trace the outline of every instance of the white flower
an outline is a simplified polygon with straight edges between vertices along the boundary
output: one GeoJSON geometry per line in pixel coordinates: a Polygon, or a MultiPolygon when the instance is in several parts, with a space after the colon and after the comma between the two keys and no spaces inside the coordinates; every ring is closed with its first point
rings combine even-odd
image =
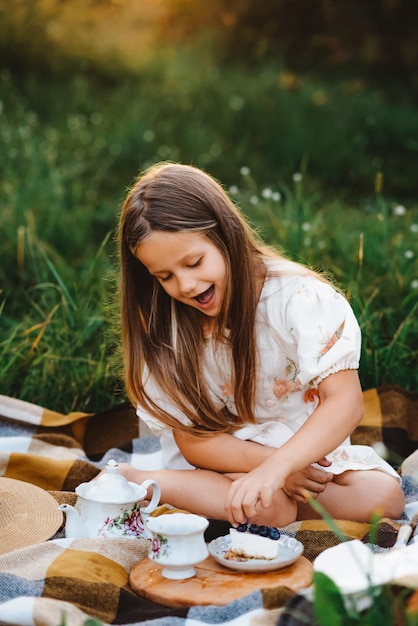
{"type": "Polygon", "coordinates": [[[229,187],[229,191],[232,195],[236,195],[238,192],[238,187],[236,185],[232,185],[229,187]]]}
{"type": "Polygon", "coordinates": [[[240,174],[245,177],[249,175],[250,173],[250,168],[247,166],[242,166],[240,169],[240,174]]]}
{"type": "Polygon", "coordinates": [[[281,196],[280,192],[277,191],[272,193],[272,199],[277,202],[281,200],[281,196]]]}
{"type": "Polygon", "coordinates": [[[252,195],[250,198],[250,200],[251,204],[255,205],[258,204],[259,200],[259,199],[256,195],[252,195]]]}
{"type": "Polygon", "coordinates": [[[410,226],[410,228],[411,232],[416,233],[418,232],[418,224],[414,223],[410,226]]]}
{"type": "Polygon", "coordinates": [[[269,188],[265,188],[262,190],[262,194],[261,194],[263,198],[267,199],[272,197],[272,190],[269,188]]]}
{"type": "Polygon", "coordinates": [[[298,183],[302,181],[303,180],[303,176],[302,173],[298,172],[297,172],[293,174],[293,181],[296,183],[298,183]]]}
{"type": "Polygon", "coordinates": [[[404,216],[406,213],[406,208],[402,205],[396,205],[393,209],[393,211],[394,215],[399,216],[404,216]]]}
{"type": "Polygon", "coordinates": [[[414,257],[414,253],[413,250],[406,250],[404,254],[405,258],[410,259],[411,259],[414,257]]]}
{"type": "Polygon", "coordinates": [[[229,105],[232,110],[237,111],[241,110],[243,107],[245,102],[243,98],[243,97],[237,94],[237,95],[232,96],[229,100],[229,105]]]}
{"type": "Polygon", "coordinates": [[[158,154],[163,158],[168,158],[168,157],[170,154],[170,148],[166,145],[162,144],[158,149],[158,154]]]}
{"type": "Polygon", "coordinates": [[[311,224],[307,222],[304,222],[302,225],[302,229],[304,232],[308,232],[311,228],[311,224]]]}
{"type": "Polygon", "coordinates": [[[149,143],[153,141],[155,137],[155,134],[153,130],[152,129],[148,129],[144,131],[143,136],[144,141],[145,141],[149,143]]]}
{"type": "Polygon", "coordinates": [[[414,289],[418,289],[418,279],[413,279],[415,280],[412,280],[411,284],[411,288],[414,289]]]}

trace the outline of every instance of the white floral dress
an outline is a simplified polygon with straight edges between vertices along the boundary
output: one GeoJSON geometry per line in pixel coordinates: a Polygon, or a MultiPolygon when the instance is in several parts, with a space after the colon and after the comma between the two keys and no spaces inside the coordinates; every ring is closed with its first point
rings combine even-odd
{"type": "MultiPolygon", "coordinates": [[[[359,326],[347,300],[331,286],[311,275],[296,276],[289,261],[268,261],[269,271],[277,271],[278,275],[268,274],[261,293],[256,317],[258,353],[258,361],[255,414],[258,423],[243,426],[233,434],[240,439],[256,441],[268,446],[278,447],[287,441],[311,415],[318,403],[317,387],[329,375],[342,370],[357,369],[359,364],[361,337],[359,326]]],[[[233,394],[231,356],[226,346],[218,346],[215,352],[211,336],[205,341],[204,370],[212,398],[220,410],[225,404],[232,414],[237,414],[233,394]]],[[[400,480],[398,473],[369,446],[351,445],[349,439],[326,457],[333,463],[330,467],[321,469],[337,474],[350,469],[380,469],[400,480]]],[[[171,430],[150,415],[139,406],[136,413],[152,430],[160,435],[164,467],[171,469],[195,469],[184,458],[176,444],[171,430]]],[[[179,411],[161,391],[152,376],[146,370],[146,391],[159,405],[184,424],[190,424],[188,417],[179,411]]]]}

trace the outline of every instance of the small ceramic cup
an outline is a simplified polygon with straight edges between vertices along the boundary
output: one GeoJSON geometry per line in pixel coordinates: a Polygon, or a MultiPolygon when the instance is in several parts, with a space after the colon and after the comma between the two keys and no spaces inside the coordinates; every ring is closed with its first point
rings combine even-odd
{"type": "Polygon", "coordinates": [[[148,555],[151,560],[162,565],[162,577],[179,580],[189,578],[197,574],[194,566],[208,556],[208,549],[204,539],[204,532],[210,523],[206,518],[194,514],[180,513],[165,514],[155,517],[149,517],[146,521],[146,525],[153,535],[148,555]]]}

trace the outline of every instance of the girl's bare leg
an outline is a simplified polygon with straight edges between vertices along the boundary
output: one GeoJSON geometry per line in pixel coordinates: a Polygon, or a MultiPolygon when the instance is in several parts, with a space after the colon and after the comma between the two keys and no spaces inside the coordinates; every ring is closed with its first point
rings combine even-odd
{"type": "MultiPolygon", "coordinates": [[[[324,492],[316,499],[334,519],[340,519],[369,523],[374,512],[378,512],[383,516],[398,520],[401,516],[405,505],[404,495],[400,485],[393,477],[378,470],[367,470],[363,471],[348,471],[334,477],[334,480],[328,483],[324,492]]],[[[307,504],[298,504],[297,519],[320,519],[321,515],[315,512],[308,502],[307,504]]]]}
{"type": "MultiPolygon", "coordinates": [[[[161,503],[169,504],[177,508],[184,509],[196,514],[215,519],[226,520],[224,505],[225,498],[231,483],[231,478],[213,471],[197,469],[193,470],[138,470],[123,462],[119,466],[119,472],[132,482],[141,483],[145,480],[151,478],[157,482],[161,489],[161,503]]],[[[280,489],[272,506],[267,509],[259,506],[256,516],[250,521],[259,524],[264,524],[272,526],[284,526],[296,520],[296,502],[289,497],[280,489]]]]}

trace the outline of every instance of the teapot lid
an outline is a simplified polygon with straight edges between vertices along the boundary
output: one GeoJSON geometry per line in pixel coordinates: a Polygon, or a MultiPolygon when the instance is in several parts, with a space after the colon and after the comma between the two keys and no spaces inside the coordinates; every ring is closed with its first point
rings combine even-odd
{"type": "Polygon", "coordinates": [[[138,491],[133,484],[129,483],[123,475],[119,474],[118,467],[118,463],[112,459],[106,464],[105,471],[95,480],[91,481],[86,488],[84,497],[91,500],[106,503],[121,503],[133,501],[138,498],[138,491]]]}

